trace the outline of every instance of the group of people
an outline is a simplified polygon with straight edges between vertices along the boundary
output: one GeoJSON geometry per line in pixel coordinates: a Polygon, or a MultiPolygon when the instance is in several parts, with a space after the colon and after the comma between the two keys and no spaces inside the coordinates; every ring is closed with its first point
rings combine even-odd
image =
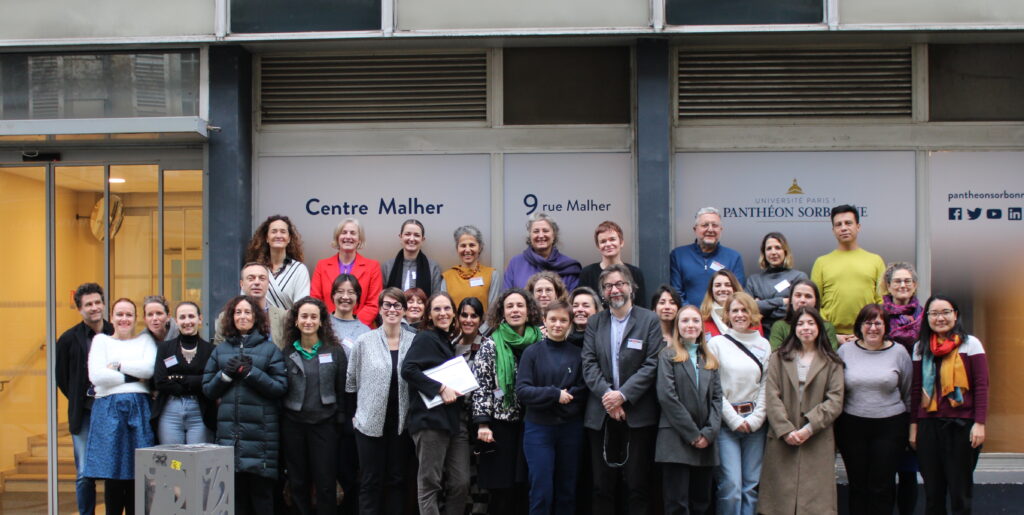
{"type": "Polygon", "coordinates": [[[473,491],[487,492],[487,514],[649,513],[657,505],[665,513],[780,514],[837,512],[835,451],[841,452],[850,483],[850,513],[911,513],[916,503],[917,470],[924,479],[927,513],[970,512],[973,471],[985,436],[988,375],[982,342],[964,331],[956,301],[940,294],[918,303],[916,271],[910,263],[890,263],[858,246],[859,212],[846,204],[830,212],[837,249],[816,260],[810,276],[796,269],[785,236],[772,231],[761,241],[758,274],[745,275],[741,254],[720,244],[723,221],[715,208],[699,209],[694,222],[695,243],[671,251],[671,283],[654,290],[648,309],[642,271],[622,261],[623,229],[612,221],[600,223],[593,235],[602,260],[586,267],[558,251],[559,225],[541,212],[527,222],[527,248],[501,272],[480,262],[483,236],[474,226],[460,226],[453,234],[459,264],[444,271],[421,251],[426,228],[413,218],[402,223],[398,255],[382,264],[359,254],[365,231],[355,218],[339,222],[331,242],[339,253],[318,262],[311,277],[303,262],[301,236],[287,216],[273,215],[256,229],[240,274],[240,292],[218,314],[212,343],[200,338],[200,306],[184,301],[171,313],[163,297],[148,297],[141,302],[146,329],[136,335],[136,304],[128,298],[112,302],[108,323],[102,287],[87,282],[73,296],[83,320],[57,341],[57,382],[66,397],[78,476],[76,490],[81,514],[93,512],[96,479],[104,479],[107,513],[132,513],[133,449],[160,443],[216,443],[234,447],[236,513],[264,513],[291,509],[298,513],[465,514],[473,491]],[[465,359],[479,387],[465,393],[430,377],[430,369],[459,358],[465,359]],[[413,486],[415,503],[405,502],[413,486]]]}

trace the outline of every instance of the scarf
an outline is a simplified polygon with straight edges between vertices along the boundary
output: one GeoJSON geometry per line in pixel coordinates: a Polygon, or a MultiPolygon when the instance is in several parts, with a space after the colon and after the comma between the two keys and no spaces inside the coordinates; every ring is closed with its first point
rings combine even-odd
{"type": "MultiPolygon", "coordinates": [[[[422,289],[429,297],[432,293],[431,282],[431,274],[428,259],[421,250],[417,255],[416,260],[416,274],[415,287],[422,289]]],[[[404,291],[403,283],[404,267],[404,250],[399,250],[392,267],[385,287],[396,287],[404,291]]]]}
{"type": "Polygon", "coordinates": [[[491,336],[496,348],[495,366],[497,382],[503,393],[503,405],[507,407],[511,405],[512,401],[515,397],[516,363],[514,351],[521,352],[529,346],[539,340],[541,336],[540,330],[533,326],[526,326],[524,333],[521,337],[507,322],[502,322],[491,336]]]}
{"type": "Polygon", "coordinates": [[[720,334],[725,334],[728,329],[729,329],[728,325],[722,317],[722,315],[724,312],[724,308],[720,305],[714,302],[711,312],[711,318],[714,323],[718,329],[720,334]]]}
{"type": "Polygon", "coordinates": [[[889,335],[891,339],[902,344],[911,351],[914,343],[919,339],[923,311],[917,298],[913,296],[906,305],[895,304],[891,295],[884,295],[883,300],[883,309],[889,319],[890,330],[889,335]]]}
{"type": "Polygon", "coordinates": [[[306,360],[311,360],[318,354],[318,350],[321,346],[322,342],[318,341],[312,348],[310,351],[306,351],[301,345],[300,341],[297,340],[293,342],[293,346],[298,353],[306,360]]]}
{"type": "Polygon", "coordinates": [[[948,396],[949,404],[954,408],[960,406],[963,402],[963,391],[969,389],[966,370],[958,349],[961,342],[959,335],[955,335],[951,338],[939,339],[938,335],[932,335],[929,345],[931,353],[924,353],[922,360],[922,405],[928,413],[938,411],[939,398],[948,396]],[[938,368],[940,391],[940,396],[935,396],[936,368],[938,368]],[[936,360],[942,360],[937,365],[936,360]]]}
{"type": "Polygon", "coordinates": [[[534,267],[540,270],[549,270],[557,273],[560,277],[571,276],[577,276],[581,273],[582,268],[579,262],[567,256],[561,254],[557,248],[553,248],[549,256],[545,258],[536,253],[532,248],[529,247],[524,250],[522,254],[527,262],[534,267]]]}

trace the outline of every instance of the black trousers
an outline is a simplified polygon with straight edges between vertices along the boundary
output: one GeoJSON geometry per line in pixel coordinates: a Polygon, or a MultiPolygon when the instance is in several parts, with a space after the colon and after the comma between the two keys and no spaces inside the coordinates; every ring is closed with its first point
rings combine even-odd
{"type": "Polygon", "coordinates": [[[972,448],[970,444],[970,431],[974,421],[969,419],[931,418],[919,419],[917,434],[917,454],[924,483],[926,504],[924,512],[928,515],[946,515],[946,499],[948,491],[950,513],[957,515],[971,514],[973,475],[981,448],[972,448]]]}
{"type": "Polygon", "coordinates": [[[296,511],[301,515],[310,515],[314,513],[310,492],[311,484],[315,490],[316,505],[315,513],[319,515],[334,515],[337,509],[336,494],[337,437],[334,416],[315,424],[298,423],[283,415],[282,424],[284,459],[287,466],[289,486],[296,511]]]}
{"type": "Polygon", "coordinates": [[[104,482],[104,495],[105,513],[108,515],[120,515],[123,513],[127,515],[133,515],[135,506],[134,497],[134,480],[122,480],[106,479],[104,482]]]}
{"type": "Polygon", "coordinates": [[[344,492],[343,502],[337,511],[339,515],[357,515],[359,511],[358,495],[360,486],[358,473],[359,469],[359,463],[354,434],[354,430],[350,426],[346,429],[339,431],[337,444],[337,480],[344,492]]]}
{"type": "Polygon", "coordinates": [[[274,507],[274,498],[275,480],[250,473],[240,472],[235,474],[235,515],[265,515],[268,511],[268,507],[274,507]]]}
{"type": "Polygon", "coordinates": [[[713,467],[706,467],[694,466],[676,463],[661,463],[662,493],[664,501],[664,515],[704,515],[710,513],[710,506],[713,488],[713,467]]]}
{"type": "Polygon", "coordinates": [[[413,454],[412,442],[406,433],[398,435],[386,430],[381,437],[367,436],[355,430],[355,439],[361,467],[361,478],[359,498],[361,515],[401,515],[403,506],[404,495],[405,465],[413,454]]]}
{"type": "Polygon", "coordinates": [[[896,497],[896,472],[903,457],[903,452],[908,437],[909,417],[907,413],[885,418],[868,418],[842,413],[836,424],[837,443],[845,465],[849,481],[849,514],[854,515],[892,515],[896,497]]]}
{"type": "Polygon", "coordinates": [[[616,487],[620,473],[624,476],[627,493],[624,497],[628,500],[628,514],[633,515],[648,515],[652,504],[650,497],[652,492],[651,483],[654,466],[654,449],[657,427],[630,428],[624,424],[607,418],[604,430],[600,431],[588,430],[593,476],[592,510],[595,515],[613,515],[616,510],[616,487]],[[608,462],[615,463],[626,461],[621,467],[610,467],[605,462],[605,449],[606,431],[607,435],[608,462]]]}

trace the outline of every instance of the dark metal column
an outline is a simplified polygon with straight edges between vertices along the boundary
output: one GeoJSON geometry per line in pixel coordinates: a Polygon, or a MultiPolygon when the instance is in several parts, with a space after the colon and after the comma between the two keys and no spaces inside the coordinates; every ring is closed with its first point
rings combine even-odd
{"type": "MultiPolygon", "coordinates": [[[[648,291],[654,291],[657,286],[669,282],[668,258],[672,240],[672,182],[670,165],[671,149],[671,104],[670,52],[667,39],[639,39],[636,48],[636,86],[637,90],[636,129],[636,138],[639,246],[640,266],[644,273],[648,291]]],[[[646,306],[650,299],[638,299],[639,303],[646,306]]]]}
{"type": "Polygon", "coordinates": [[[252,197],[252,56],[239,46],[216,46],[209,49],[209,124],[217,128],[210,131],[208,147],[207,181],[204,190],[205,226],[208,244],[205,262],[205,275],[208,281],[207,322],[212,323],[216,318],[216,314],[225,303],[239,292],[239,273],[245,248],[251,235],[252,197]]]}

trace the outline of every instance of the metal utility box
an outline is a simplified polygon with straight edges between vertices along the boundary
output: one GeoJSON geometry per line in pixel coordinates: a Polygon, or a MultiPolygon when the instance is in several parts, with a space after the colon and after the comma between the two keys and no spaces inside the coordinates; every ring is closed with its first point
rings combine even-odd
{"type": "Polygon", "coordinates": [[[135,453],[135,511],[140,514],[177,515],[233,515],[235,510],[234,495],[234,447],[210,444],[171,444],[137,449],[135,453]]]}

